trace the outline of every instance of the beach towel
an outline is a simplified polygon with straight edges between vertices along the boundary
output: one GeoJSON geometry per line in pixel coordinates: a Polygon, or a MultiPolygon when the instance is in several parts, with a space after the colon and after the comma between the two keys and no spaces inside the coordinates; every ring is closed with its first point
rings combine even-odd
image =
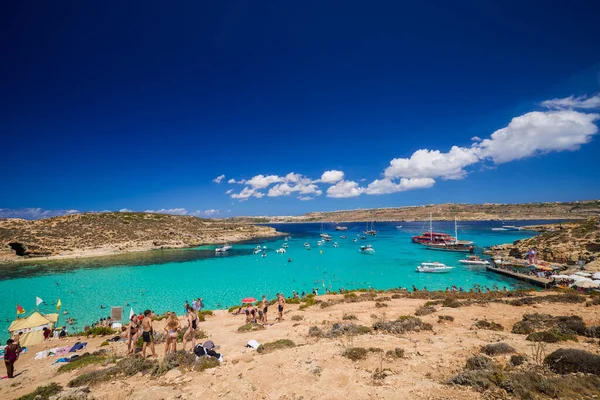
{"type": "Polygon", "coordinates": [[[87,343],[88,342],[84,342],[82,343],[78,342],[68,351],[71,352],[75,352],[82,349],[86,347],[87,343]]]}
{"type": "Polygon", "coordinates": [[[37,352],[34,358],[36,360],[44,359],[44,358],[48,357],[49,353],[49,350],[47,350],[43,351],[37,352]]]}
{"type": "Polygon", "coordinates": [[[55,361],[52,365],[59,363],[66,363],[70,362],[70,359],[65,357],[61,358],[60,358],[55,361]]]}
{"type": "Polygon", "coordinates": [[[63,347],[57,348],[55,354],[57,356],[61,356],[69,353],[69,349],[70,350],[72,346],[65,346],[63,347]]]}

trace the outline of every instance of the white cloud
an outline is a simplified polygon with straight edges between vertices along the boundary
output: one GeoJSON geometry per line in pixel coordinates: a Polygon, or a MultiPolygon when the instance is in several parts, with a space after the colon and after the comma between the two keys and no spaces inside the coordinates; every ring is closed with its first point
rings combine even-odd
{"type": "Polygon", "coordinates": [[[486,139],[472,147],[480,158],[490,158],[497,164],[503,163],[553,151],[576,150],[582,145],[590,141],[592,136],[598,133],[598,126],[593,123],[600,118],[600,114],[588,114],[575,111],[550,111],[546,112],[531,112],[512,119],[508,126],[498,130],[491,135],[490,139],[486,139]]]}
{"type": "Polygon", "coordinates": [[[234,190],[232,189],[230,189],[226,191],[225,194],[230,195],[228,194],[232,194],[234,190]]]}
{"type": "Polygon", "coordinates": [[[135,211],[125,208],[123,208],[119,210],[119,212],[123,212],[128,213],[133,212],[135,211]]]}
{"type": "Polygon", "coordinates": [[[223,174],[219,176],[212,180],[214,182],[218,184],[222,182],[221,181],[225,178],[225,175],[223,174]]]}
{"type": "Polygon", "coordinates": [[[357,182],[352,181],[348,181],[342,180],[327,189],[327,197],[336,198],[345,198],[356,197],[360,195],[365,190],[359,186],[357,182]]]}
{"type": "Polygon", "coordinates": [[[483,140],[478,136],[473,136],[471,139],[471,141],[479,142],[483,140]]]}
{"type": "Polygon", "coordinates": [[[572,95],[568,97],[564,98],[556,98],[549,100],[544,101],[540,104],[544,107],[551,109],[595,109],[600,108],[600,94],[596,94],[591,97],[586,96],[582,96],[576,97],[572,95]]]}
{"type": "Polygon", "coordinates": [[[431,150],[423,149],[415,151],[410,158],[398,158],[391,160],[389,167],[385,169],[384,174],[385,178],[393,179],[396,178],[429,178],[456,179],[462,179],[466,174],[465,167],[480,161],[474,153],[472,149],[455,146],[454,145],[448,153],[443,153],[438,150],[431,150]]]}
{"type": "Polygon", "coordinates": [[[322,190],[320,190],[318,186],[311,182],[311,180],[305,177],[301,176],[296,176],[293,182],[296,182],[291,185],[287,182],[282,183],[275,185],[269,190],[267,196],[272,197],[287,196],[295,192],[305,195],[310,194],[317,196],[322,195],[322,190]]]}
{"type": "Polygon", "coordinates": [[[232,178],[227,181],[227,183],[232,184],[245,184],[246,182],[246,180],[242,179],[243,180],[236,181],[236,180],[232,178]]]}
{"type": "Polygon", "coordinates": [[[435,180],[431,178],[401,178],[400,183],[396,183],[387,178],[376,180],[370,183],[367,188],[363,189],[365,194],[373,195],[377,195],[393,193],[416,189],[430,188],[435,184],[435,180]]]}
{"type": "Polygon", "coordinates": [[[239,199],[240,201],[244,201],[251,197],[261,198],[265,195],[263,193],[259,192],[254,188],[246,187],[244,187],[240,193],[235,193],[231,194],[231,197],[235,199],[239,199]]]}
{"type": "Polygon", "coordinates": [[[212,216],[220,214],[218,209],[208,209],[203,212],[203,214],[206,216],[212,216]]]}
{"type": "Polygon", "coordinates": [[[276,175],[266,175],[268,176],[261,175],[257,175],[245,183],[256,189],[263,189],[274,183],[283,181],[283,178],[276,175]]]}
{"type": "Polygon", "coordinates": [[[320,180],[321,182],[326,183],[334,184],[344,179],[344,173],[343,171],[335,170],[328,170],[323,173],[320,180]]]}
{"type": "Polygon", "coordinates": [[[297,198],[302,201],[304,201],[313,200],[314,198],[315,197],[305,196],[298,196],[297,198]]]}
{"type": "Polygon", "coordinates": [[[143,212],[150,213],[161,214],[182,215],[187,215],[188,211],[184,208],[173,208],[169,209],[150,210],[146,210],[143,212]]]}
{"type": "Polygon", "coordinates": [[[72,209],[69,210],[59,209],[26,208],[11,209],[7,208],[0,208],[0,219],[11,218],[15,218],[26,219],[30,220],[37,219],[49,218],[51,217],[68,215],[80,213],[80,211],[72,209]]]}

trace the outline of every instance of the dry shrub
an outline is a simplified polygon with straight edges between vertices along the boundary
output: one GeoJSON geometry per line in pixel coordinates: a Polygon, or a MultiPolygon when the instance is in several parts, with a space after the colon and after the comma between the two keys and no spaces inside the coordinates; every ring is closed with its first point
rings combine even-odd
{"type": "Polygon", "coordinates": [[[262,324],[252,323],[253,322],[240,326],[237,330],[237,332],[242,333],[251,332],[260,330],[264,330],[265,328],[262,324]]]}
{"type": "Polygon", "coordinates": [[[439,315],[438,318],[438,322],[447,321],[451,322],[454,321],[454,317],[453,316],[445,315],[439,315]]]}
{"type": "Polygon", "coordinates": [[[132,376],[140,372],[142,373],[153,372],[159,367],[157,360],[150,360],[137,355],[135,356],[127,357],[122,359],[114,366],[107,368],[80,375],[68,383],[68,387],[75,387],[92,385],[110,380],[118,375],[132,376]]]}
{"type": "Polygon", "coordinates": [[[344,313],[342,319],[345,320],[358,320],[358,318],[353,314],[348,314],[344,313]]]}
{"type": "Polygon", "coordinates": [[[490,356],[493,356],[502,354],[515,353],[516,351],[513,347],[505,343],[500,342],[502,343],[497,343],[489,344],[483,347],[482,347],[481,351],[486,354],[490,356]]]}
{"type": "Polygon", "coordinates": [[[294,321],[302,321],[304,318],[304,316],[300,315],[295,315],[291,317],[291,320],[294,321]]]}
{"type": "Polygon", "coordinates": [[[431,324],[422,322],[420,318],[409,316],[401,316],[397,320],[388,322],[384,321],[378,321],[373,324],[373,329],[377,331],[381,331],[396,334],[400,334],[413,331],[418,332],[422,330],[432,330],[433,328],[431,324]]]}
{"type": "Polygon", "coordinates": [[[442,304],[444,307],[457,308],[461,306],[461,304],[457,299],[450,297],[449,297],[445,299],[442,304]]]}
{"type": "Polygon", "coordinates": [[[309,329],[308,334],[309,336],[314,337],[322,337],[323,335],[323,331],[319,328],[316,326],[311,326],[309,329]]]}
{"type": "Polygon", "coordinates": [[[391,299],[400,299],[404,297],[405,296],[403,296],[399,294],[393,294],[391,297],[391,299]]]}
{"type": "Polygon", "coordinates": [[[30,393],[17,398],[17,400],[46,400],[50,397],[56,395],[62,391],[62,387],[58,384],[54,382],[52,382],[47,385],[37,387],[34,391],[30,393]]]}
{"type": "Polygon", "coordinates": [[[502,331],[504,330],[503,326],[497,323],[488,321],[486,320],[479,320],[473,325],[479,329],[483,329],[495,331],[502,331]]]}
{"type": "Polygon", "coordinates": [[[583,350],[571,349],[558,349],[545,358],[544,363],[553,371],[560,374],[564,374],[580,372],[600,375],[600,356],[583,350]]]}
{"type": "Polygon", "coordinates": [[[295,343],[288,339],[278,339],[280,340],[259,345],[257,349],[258,353],[266,354],[279,349],[295,347],[295,343]]]}
{"type": "Polygon", "coordinates": [[[330,338],[342,336],[353,336],[358,335],[367,334],[371,333],[371,328],[362,325],[358,325],[353,323],[343,323],[341,324],[335,323],[330,330],[322,335],[323,337],[330,338]]]}
{"type": "Polygon", "coordinates": [[[417,316],[422,316],[431,314],[437,311],[436,310],[434,307],[430,306],[421,306],[416,309],[415,314],[417,316]]]}
{"type": "Polygon", "coordinates": [[[375,304],[376,309],[377,308],[381,308],[388,307],[387,303],[377,302],[375,304]]]}
{"type": "Polygon", "coordinates": [[[492,359],[488,358],[489,357],[478,355],[480,356],[475,356],[468,358],[466,362],[465,369],[470,370],[482,370],[491,368],[493,363],[492,359]]]}
{"type": "Polygon", "coordinates": [[[401,348],[395,348],[394,350],[390,350],[386,352],[386,356],[390,358],[404,358],[405,354],[405,350],[401,348]]]}
{"type": "Polygon", "coordinates": [[[526,359],[526,356],[522,355],[514,354],[516,355],[512,355],[510,359],[510,363],[514,366],[519,366],[525,363],[526,359]]]}
{"type": "Polygon", "coordinates": [[[376,301],[380,302],[391,301],[391,297],[387,296],[381,296],[383,297],[379,297],[375,299],[376,301]]]}
{"type": "Polygon", "coordinates": [[[345,349],[342,355],[347,358],[353,361],[363,360],[367,358],[368,352],[368,350],[364,348],[356,347],[351,347],[353,348],[349,348],[345,349]]]}

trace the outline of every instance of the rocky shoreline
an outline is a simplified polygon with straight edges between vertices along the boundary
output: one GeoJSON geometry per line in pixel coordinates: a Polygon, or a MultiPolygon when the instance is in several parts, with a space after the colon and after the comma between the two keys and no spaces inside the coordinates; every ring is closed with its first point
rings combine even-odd
{"type": "Polygon", "coordinates": [[[192,247],[210,244],[218,244],[240,242],[260,238],[267,238],[281,236],[273,227],[201,219],[195,217],[140,213],[88,213],[33,221],[10,219],[0,221],[0,263],[25,262],[35,260],[54,260],[103,256],[160,249],[170,249],[192,247]]]}

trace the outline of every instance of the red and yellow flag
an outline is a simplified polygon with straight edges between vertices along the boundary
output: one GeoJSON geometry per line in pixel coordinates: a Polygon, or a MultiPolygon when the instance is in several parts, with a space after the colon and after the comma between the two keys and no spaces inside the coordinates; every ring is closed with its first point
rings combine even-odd
{"type": "Polygon", "coordinates": [[[18,304],[16,305],[17,311],[17,313],[18,315],[23,314],[26,312],[25,309],[24,309],[18,304]]]}

